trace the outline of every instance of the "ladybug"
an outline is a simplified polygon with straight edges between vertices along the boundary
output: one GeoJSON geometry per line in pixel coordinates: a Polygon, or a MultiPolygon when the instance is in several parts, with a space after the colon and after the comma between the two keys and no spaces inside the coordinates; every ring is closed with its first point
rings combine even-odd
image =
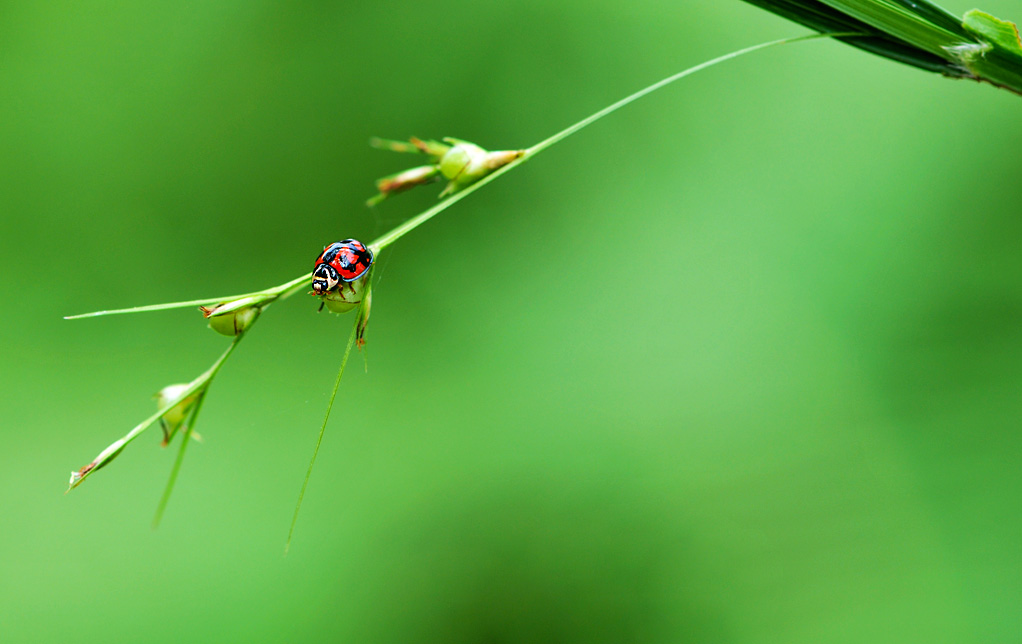
{"type": "Polygon", "coordinates": [[[333,243],[326,247],[317,259],[314,268],[312,286],[315,294],[322,295],[334,289],[341,282],[353,282],[364,276],[372,264],[373,260],[373,253],[363,243],[353,239],[346,239],[339,242],[333,243]]]}

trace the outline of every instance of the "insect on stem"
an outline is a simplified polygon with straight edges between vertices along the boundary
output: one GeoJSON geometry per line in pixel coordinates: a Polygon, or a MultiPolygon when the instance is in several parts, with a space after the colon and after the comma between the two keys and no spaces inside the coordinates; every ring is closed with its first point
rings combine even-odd
{"type": "MultiPolygon", "coordinates": [[[[818,39],[861,36],[866,34],[850,32],[813,34],[777,40],[752,46],[723,55],[689,68],[656,82],[598,111],[525,150],[511,151],[512,159],[469,184],[458,185],[457,190],[432,207],[406,221],[366,246],[350,239],[334,244],[355,259],[337,264],[337,279],[349,283],[358,275],[346,271],[368,270],[373,256],[438,214],[547,149],[601,119],[651,93],[692,74],[750,53],[779,45],[818,39]]],[[[249,309],[260,311],[279,299],[283,299],[311,285],[318,294],[330,293],[334,275],[322,266],[333,265],[333,255],[328,261],[322,254],[317,267],[321,273],[308,273],[272,288],[236,296],[151,305],[68,316],[69,319],[217,304],[216,315],[249,309]]],[[[211,381],[246,333],[247,323],[243,328],[233,327],[234,341],[208,371],[191,383],[180,398],[200,392],[187,424],[182,442],[153,522],[154,527],[159,524],[176,482],[193,429],[211,381]]],[[[370,293],[367,285],[365,295],[358,304],[358,314],[348,339],[315,446],[296,504],[285,547],[285,555],[289,550],[298,516],[352,348],[362,337],[368,317],[370,293]]],[[[124,446],[169,411],[169,407],[148,418],[110,447],[88,466],[73,474],[69,489],[78,485],[90,472],[100,468],[118,454],[124,446]]],[[[410,146],[400,142],[377,140],[376,145],[403,152],[422,152],[435,157],[440,149],[449,147],[437,142],[413,139],[410,146]]],[[[445,138],[451,144],[474,145],[445,138]]]]}

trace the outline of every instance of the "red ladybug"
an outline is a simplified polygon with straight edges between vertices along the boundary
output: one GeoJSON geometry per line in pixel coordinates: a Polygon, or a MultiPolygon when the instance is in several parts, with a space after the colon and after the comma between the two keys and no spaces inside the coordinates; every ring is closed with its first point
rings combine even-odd
{"type": "Polygon", "coordinates": [[[362,243],[353,239],[348,239],[328,245],[317,259],[314,268],[312,285],[314,292],[318,295],[324,294],[336,288],[339,282],[353,282],[364,276],[372,264],[373,260],[373,253],[362,243]]]}

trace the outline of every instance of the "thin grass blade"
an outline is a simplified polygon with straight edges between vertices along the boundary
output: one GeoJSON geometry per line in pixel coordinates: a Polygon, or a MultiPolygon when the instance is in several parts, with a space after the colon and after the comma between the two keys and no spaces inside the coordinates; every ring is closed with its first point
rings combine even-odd
{"type": "Polygon", "coordinates": [[[207,388],[196,402],[191,414],[186,422],[184,434],[169,477],[168,482],[162,495],[153,519],[152,528],[155,529],[159,526],[175,485],[187,447],[191,440],[194,425],[197,420],[199,412],[206,396],[207,388]]]}
{"type": "Polygon", "coordinates": [[[352,327],[333,388],[330,396],[324,419],[321,426],[310,462],[297,501],[285,546],[285,557],[289,550],[297,520],[304,497],[320,448],[345,368],[356,339],[358,328],[358,320],[361,316],[363,303],[359,310],[359,315],[352,327]]]}
{"type": "Polygon", "coordinates": [[[196,300],[148,305],[121,309],[107,310],[73,315],[64,317],[65,320],[72,320],[113,315],[157,311],[184,308],[192,308],[231,301],[250,296],[251,294],[236,295],[218,298],[211,298],[196,300]]]}

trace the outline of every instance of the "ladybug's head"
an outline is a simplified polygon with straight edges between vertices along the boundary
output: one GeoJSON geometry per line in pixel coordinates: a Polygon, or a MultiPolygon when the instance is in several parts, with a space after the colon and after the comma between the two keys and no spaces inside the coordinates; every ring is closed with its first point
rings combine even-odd
{"type": "Polygon", "coordinates": [[[341,280],[336,270],[329,263],[318,263],[315,268],[313,274],[312,288],[317,295],[322,295],[334,289],[341,280]]]}

